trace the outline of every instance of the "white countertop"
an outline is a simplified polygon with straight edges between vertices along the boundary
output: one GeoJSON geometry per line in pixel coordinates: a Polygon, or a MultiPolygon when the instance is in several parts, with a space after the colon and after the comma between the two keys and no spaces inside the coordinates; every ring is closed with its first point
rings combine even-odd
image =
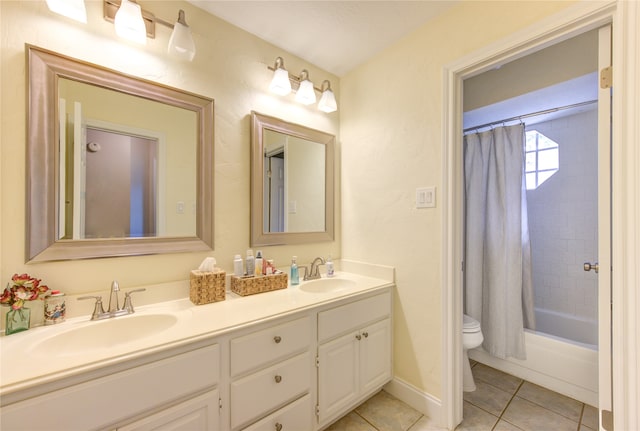
{"type": "Polygon", "coordinates": [[[280,317],[314,307],[354,296],[366,292],[393,285],[393,278],[375,278],[344,272],[336,272],[335,278],[353,280],[354,284],[342,290],[312,293],[299,289],[304,283],[284,289],[244,297],[228,292],[224,301],[203,305],[193,305],[187,298],[138,307],[135,314],[101,321],[89,322],[89,316],[76,317],[57,325],[37,327],[21,333],[0,337],[0,396],[15,392],[142,356],[223,334],[250,324],[280,317]],[[113,321],[164,313],[177,316],[176,323],[164,330],[131,342],[120,342],[101,348],[92,348],[80,353],[58,349],[52,352],[42,348],[41,343],[65,332],[73,330],[80,326],[98,325],[113,321]]]}

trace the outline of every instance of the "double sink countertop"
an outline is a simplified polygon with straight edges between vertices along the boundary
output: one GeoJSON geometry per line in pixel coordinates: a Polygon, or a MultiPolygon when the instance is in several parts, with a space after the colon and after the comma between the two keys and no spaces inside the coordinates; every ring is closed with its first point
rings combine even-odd
{"type": "MultiPolygon", "coordinates": [[[[0,397],[103,367],[220,335],[253,324],[284,316],[367,292],[391,286],[394,282],[393,268],[375,266],[370,276],[359,275],[355,272],[336,272],[335,278],[307,281],[284,289],[242,297],[227,291],[225,300],[203,305],[193,305],[188,298],[168,301],[136,307],[134,314],[98,321],[89,321],[90,316],[75,317],[57,325],[36,327],[21,333],[0,337],[0,397]]],[[[353,263],[353,270],[371,265],[353,263]]]]}

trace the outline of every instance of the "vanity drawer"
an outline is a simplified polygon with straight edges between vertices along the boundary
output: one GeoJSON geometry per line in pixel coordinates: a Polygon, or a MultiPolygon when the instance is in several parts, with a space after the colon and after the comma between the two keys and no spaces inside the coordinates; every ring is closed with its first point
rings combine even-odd
{"type": "Polygon", "coordinates": [[[318,342],[322,342],[361,327],[369,323],[391,315],[391,292],[385,292],[385,293],[333,308],[329,310],[318,313],[318,342]]]}
{"type": "Polygon", "coordinates": [[[277,325],[242,336],[231,340],[230,349],[231,360],[230,365],[232,378],[291,355],[309,349],[311,334],[310,320],[308,316],[296,320],[277,325]]]}
{"type": "Polygon", "coordinates": [[[291,403],[256,423],[248,427],[243,429],[243,431],[272,431],[276,430],[287,431],[294,431],[309,430],[313,429],[312,408],[310,394],[305,396],[291,403]]]}
{"type": "Polygon", "coordinates": [[[231,425],[234,429],[258,418],[262,415],[283,405],[289,401],[309,391],[311,381],[312,369],[311,357],[309,351],[231,383],[230,387],[231,401],[231,425]]]}

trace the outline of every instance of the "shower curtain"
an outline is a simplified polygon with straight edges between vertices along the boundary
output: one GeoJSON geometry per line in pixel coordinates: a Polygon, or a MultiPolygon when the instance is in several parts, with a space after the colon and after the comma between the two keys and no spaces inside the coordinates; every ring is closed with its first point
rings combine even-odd
{"type": "Polygon", "coordinates": [[[465,270],[464,275],[465,289],[464,312],[479,321],[484,335],[483,348],[492,355],[500,358],[513,357],[525,360],[524,326],[534,330],[533,289],[531,275],[531,258],[526,207],[526,190],[524,180],[524,124],[514,126],[500,127],[485,132],[469,134],[464,137],[465,217],[465,270]]]}

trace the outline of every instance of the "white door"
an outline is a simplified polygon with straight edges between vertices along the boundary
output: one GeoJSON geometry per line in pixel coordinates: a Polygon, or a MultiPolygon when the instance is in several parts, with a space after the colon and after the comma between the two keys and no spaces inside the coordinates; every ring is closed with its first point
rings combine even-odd
{"type": "MultiPolygon", "coordinates": [[[[603,70],[611,66],[611,25],[599,29],[599,51],[598,56],[599,70],[601,74],[601,83],[598,94],[598,250],[597,263],[598,271],[593,275],[598,277],[598,308],[599,330],[599,396],[600,428],[611,430],[612,426],[607,425],[613,420],[608,412],[612,412],[611,337],[611,200],[611,102],[612,90],[610,85],[603,81],[603,70]]],[[[585,270],[590,269],[585,264],[585,270]]]]}

